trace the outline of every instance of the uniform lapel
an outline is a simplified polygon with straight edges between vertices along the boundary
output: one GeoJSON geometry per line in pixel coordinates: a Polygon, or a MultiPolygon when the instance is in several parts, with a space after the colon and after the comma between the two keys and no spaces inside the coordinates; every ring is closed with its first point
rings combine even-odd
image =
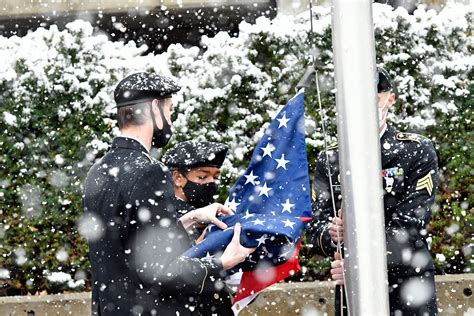
{"type": "Polygon", "coordinates": [[[397,130],[388,124],[387,129],[381,139],[381,144],[380,142],[381,150],[381,160],[382,169],[389,167],[393,164],[393,160],[398,156],[395,153],[398,148],[396,138],[397,130]]]}
{"type": "Polygon", "coordinates": [[[399,176],[403,175],[404,171],[400,165],[399,157],[399,153],[401,149],[398,141],[396,138],[398,131],[394,128],[389,125],[386,131],[381,140],[382,156],[382,172],[383,184],[384,190],[388,193],[394,193],[391,191],[396,191],[400,184],[403,178],[399,178],[399,176]]]}

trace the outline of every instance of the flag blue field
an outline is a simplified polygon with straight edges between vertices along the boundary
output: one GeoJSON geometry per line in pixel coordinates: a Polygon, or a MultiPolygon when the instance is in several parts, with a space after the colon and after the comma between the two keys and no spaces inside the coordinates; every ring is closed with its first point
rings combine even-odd
{"type": "Polygon", "coordinates": [[[261,264],[279,265],[287,261],[295,252],[296,245],[299,240],[305,225],[304,219],[312,217],[304,125],[304,93],[301,91],[290,100],[279,112],[269,126],[253,152],[251,161],[244,175],[239,178],[230,190],[226,205],[235,212],[235,215],[219,218],[229,226],[224,232],[213,225],[209,226],[204,240],[183,255],[190,257],[210,258],[223,251],[232,239],[234,225],[238,222],[242,224],[241,243],[246,247],[258,248],[246,261],[230,270],[230,274],[239,271],[251,271],[261,264]]]}

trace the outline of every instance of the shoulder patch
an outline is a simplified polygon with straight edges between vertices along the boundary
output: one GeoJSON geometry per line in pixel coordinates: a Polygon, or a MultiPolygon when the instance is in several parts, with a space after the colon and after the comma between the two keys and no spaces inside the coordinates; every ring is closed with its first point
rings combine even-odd
{"type": "Polygon", "coordinates": [[[396,139],[400,141],[413,141],[419,143],[420,145],[424,137],[422,135],[411,133],[400,132],[396,134],[396,139]]]}

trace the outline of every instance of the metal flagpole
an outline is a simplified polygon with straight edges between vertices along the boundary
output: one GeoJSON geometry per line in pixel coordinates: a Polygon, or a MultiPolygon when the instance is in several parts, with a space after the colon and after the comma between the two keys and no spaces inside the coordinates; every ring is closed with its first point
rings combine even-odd
{"type": "Polygon", "coordinates": [[[337,92],[336,96],[340,170],[343,197],[344,243],[345,256],[344,260],[347,300],[353,315],[389,315],[386,252],[381,171],[381,154],[377,119],[375,65],[375,46],[371,0],[332,0],[332,34],[336,84],[337,92]]]}
{"type": "MultiPolygon", "coordinates": [[[[302,78],[296,87],[297,92],[301,88],[306,90],[310,88],[312,76],[315,78],[321,124],[323,136],[323,140],[326,157],[326,167],[328,176],[332,174],[331,170],[330,163],[325,122],[326,117],[322,107],[319,84],[319,81],[317,67],[317,60],[315,54],[312,52],[312,60],[313,64],[308,66],[302,78]]],[[[328,177],[334,218],[338,217],[338,213],[336,208],[335,201],[334,189],[331,176],[328,177]]],[[[346,287],[342,286],[339,286],[340,306],[335,306],[335,308],[340,310],[340,315],[344,315],[344,302],[343,298],[346,287]]],[[[340,233],[341,233],[336,225],[336,233],[338,240],[336,246],[336,252],[342,256],[342,245],[339,239],[340,233]]],[[[313,34],[313,23],[312,4],[312,0],[309,1],[310,27],[311,34],[313,34]]],[[[350,306],[346,305],[346,314],[350,316],[350,306]]],[[[344,272],[344,279],[346,279],[344,272]]]]}

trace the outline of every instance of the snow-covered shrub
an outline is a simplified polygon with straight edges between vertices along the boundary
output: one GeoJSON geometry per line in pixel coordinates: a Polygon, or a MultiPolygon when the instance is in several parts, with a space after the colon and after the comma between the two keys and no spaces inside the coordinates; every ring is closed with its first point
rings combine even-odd
{"type": "Polygon", "coordinates": [[[391,119],[406,129],[421,133],[433,139],[438,154],[441,180],[438,190],[437,203],[434,208],[428,237],[433,254],[442,254],[442,256],[433,255],[438,270],[449,273],[465,271],[471,273],[474,266],[472,248],[469,241],[472,230],[472,206],[474,202],[472,177],[474,156],[473,145],[474,134],[472,129],[474,101],[474,59],[473,55],[474,47],[473,28],[474,16],[472,7],[460,6],[449,6],[438,14],[433,11],[419,10],[408,16],[402,9],[392,12],[382,5],[377,12],[376,38],[378,54],[381,63],[390,70],[396,82],[398,98],[396,105],[396,112],[391,119]],[[385,16],[395,16],[393,27],[388,28],[383,21],[385,16]]]}
{"type": "MultiPolygon", "coordinates": [[[[68,25],[67,30],[61,31],[54,27],[48,30],[40,29],[22,38],[13,37],[9,39],[0,37],[0,99],[1,108],[0,119],[1,128],[0,139],[1,152],[0,159],[0,267],[9,270],[9,278],[1,278],[9,287],[33,292],[39,290],[58,291],[68,287],[66,282],[49,282],[44,273],[47,269],[53,273],[67,273],[82,279],[89,266],[86,245],[76,232],[76,220],[82,212],[81,200],[83,180],[88,169],[98,156],[103,153],[116,131],[113,115],[114,110],[110,95],[116,81],[135,67],[144,68],[137,60],[133,65],[129,62],[144,51],[133,44],[126,45],[110,42],[106,36],[92,36],[92,26],[87,23],[78,21],[68,25]]],[[[139,59],[148,64],[146,57],[139,59]]]]}
{"type": "MultiPolygon", "coordinates": [[[[83,289],[89,267],[86,245],[77,232],[84,223],[80,222],[82,186],[87,169],[105,150],[116,132],[112,94],[115,84],[128,73],[140,70],[154,71],[175,76],[184,87],[177,96],[174,114],[174,136],[170,146],[179,141],[196,138],[224,142],[231,147],[224,169],[224,189],[244,170],[256,143],[273,114],[293,95],[295,86],[313,54],[317,54],[322,101],[331,138],[335,136],[334,116],[335,103],[329,9],[316,7],[314,33],[309,33],[308,13],[297,17],[279,16],[272,21],[262,18],[254,25],[242,23],[237,38],[221,33],[213,38],[203,38],[204,50],[173,45],[162,55],[142,55],[146,49],[127,44],[110,42],[104,35],[93,35],[90,24],[79,21],[69,24],[64,31],[39,29],[22,38],[0,38],[0,128],[0,283],[13,294],[13,289],[23,292],[74,290],[83,289]]],[[[432,225],[428,232],[438,269],[455,272],[470,271],[465,259],[472,256],[468,244],[469,218],[472,205],[472,149],[473,65],[472,8],[460,5],[448,7],[439,13],[421,8],[410,16],[402,9],[393,10],[388,6],[374,5],[378,63],[389,69],[397,86],[398,102],[390,118],[399,128],[421,133],[433,139],[439,154],[442,179],[432,225]]],[[[310,173],[314,172],[315,156],[322,148],[322,132],[315,90],[306,94],[307,135],[310,173]]],[[[306,272],[296,278],[309,279],[324,276],[327,265],[305,257],[306,272]]]]}

